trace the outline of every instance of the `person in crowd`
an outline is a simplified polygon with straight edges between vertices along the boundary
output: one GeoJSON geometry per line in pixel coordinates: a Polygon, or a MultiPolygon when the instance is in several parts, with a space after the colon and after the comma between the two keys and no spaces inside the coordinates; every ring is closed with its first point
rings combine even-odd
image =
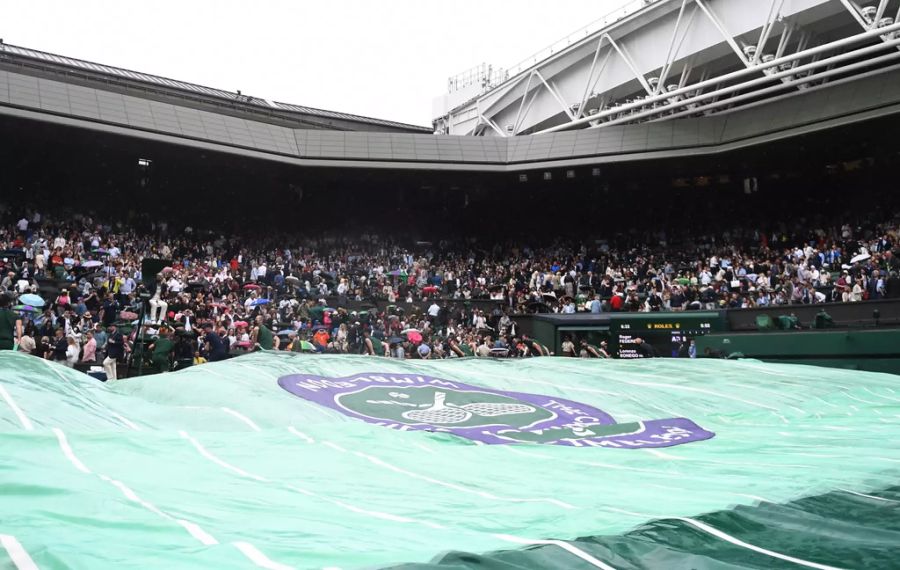
{"type": "Polygon", "coordinates": [[[23,335],[23,323],[21,317],[11,310],[11,298],[6,294],[0,294],[0,350],[13,350],[20,341],[23,335]]]}
{"type": "Polygon", "coordinates": [[[52,343],[52,354],[51,359],[57,362],[64,363],[67,356],[68,342],[63,328],[58,328],[55,332],[55,337],[52,343]]]}
{"type": "Polygon", "coordinates": [[[575,345],[571,338],[567,336],[564,339],[561,345],[562,356],[567,357],[573,357],[577,356],[576,351],[575,345]]]}
{"type": "Polygon", "coordinates": [[[75,338],[71,336],[69,336],[64,339],[67,344],[65,352],[65,358],[64,362],[67,367],[73,368],[79,359],[80,349],[75,338]]]}
{"type": "Polygon", "coordinates": [[[107,328],[106,356],[102,364],[107,377],[107,381],[113,381],[117,380],[117,364],[125,358],[126,346],[126,340],[124,336],[118,329],[117,325],[113,324],[107,328]]]}
{"type": "Polygon", "coordinates": [[[251,336],[251,341],[254,345],[258,345],[262,350],[278,350],[280,344],[280,340],[265,324],[264,316],[256,316],[256,325],[251,336]]]}
{"type": "Polygon", "coordinates": [[[86,339],[83,348],[83,352],[81,362],[91,364],[96,364],[96,359],[97,343],[92,332],[84,332],[84,338],[86,339]]]}
{"type": "MultiPolygon", "coordinates": [[[[110,221],[88,212],[43,211],[38,224],[24,205],[0,213],[0,251],[23,251],[22,258],[0,257],[0,292],[13,299],[44,290],[45,310],[25,309],[0,323],[0,349],[21,340],[16,321],[33,326],[36,353],[42,353],[40,338],[69,337],[96,345],[95,355],[120,353],[116,340],[108,346],[106,329],[135,319],[146,308],[149,319],[196,330],[197,322],[210,322],[215,339],[204,332],[199,352],[211,360],[226,358],[233,344],[257,343],[268,350],[281,350],[280,338],[271,331],[288,329],[291,348],[309,338],[319,352],[383,354],[376,344],[390,344],[389,354],[417,357],[420,345],[428,346],[429,359],[507,353],[514,357],[548,356],[550,351],[516,330],[515,314],[534,312],[599,314],[608,311],[684,311],[727,308],[736,309],[826,302],[860,302],[900,296],[900,263],[892,250],[900,241],[900,228],[891,208],[862,218],[842,211],[789,225],[751,219],[731,219],[664,228],[606,236],[560,237],[512,237],[491,241],[471,236],[412,242],[398,235],[347,232],[306,235],[271,231],[261,234],[239,227],[228,238],[207,228],[194,215],[180,232],[172,219],[143,226],[142,216],[110,221]],[[140,267],[145,258],[170,259],[170,267],[154,278],[157,286],[145,291],[140,267]],[[401,331],[420,329],[423,339],[409,344],[401,331]],[[22,218],[29,222],[26,233],[16,227],[22,218]],[[154,301],[142,306],[141,293],[154,301]]],[[[579,344],[578,350],[562,351],[569,357],[589,350],[579,344]]]]}
{"type": "Polygon", "coordinates": [[[201,331],[203,340],[205,344],[204,351],[209,362],[215,362],[225,360],[228,356],[227,346],[220,335],[215,332],[213,323],[206,323],[201,331]]]}
{"type": "Polygon", "coordinates": [[[172,332],[165,327],[161,327],[158,334],[148,348],[152,355],[151,360],[159,372],[168,372],[171,368],[171,358],[175,348],[175,344],[172,339],[172,332]]]}
{"type": "Polygon", "coordinates": [[[636,349],[637,353],[643,358],[654,358],[658,356],[656,349],[649,343],[642,338],[639,337],[635,339],[636,349]]]}

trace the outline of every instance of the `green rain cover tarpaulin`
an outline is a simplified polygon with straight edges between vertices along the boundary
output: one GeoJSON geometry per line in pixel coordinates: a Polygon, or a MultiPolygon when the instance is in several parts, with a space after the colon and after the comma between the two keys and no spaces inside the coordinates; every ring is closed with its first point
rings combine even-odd
{"type": "Polygon", "coordinates": [[[0,354],[0,568],[36,569],[189,568],[343,568],[491,569],[772,568],[900,568],[900,389],[896,376],[749,361],[685,360],[595,361],[573,359],[400,361],[367,357],[258,353],[169,374],[102,383],[60,365],[6,351],[0,354]]]}

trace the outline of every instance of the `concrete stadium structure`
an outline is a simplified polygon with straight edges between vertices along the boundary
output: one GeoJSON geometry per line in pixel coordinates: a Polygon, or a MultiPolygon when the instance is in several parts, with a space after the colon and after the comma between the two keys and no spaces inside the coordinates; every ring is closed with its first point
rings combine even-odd
{"type": "Polygon", "coordinates": [[[867,7],[845,0],[644,0],[620,18],[604,21],[552,53],[535,56],[534,62],[498,76],[481,91],[437,119],[435,126],[448,134],[431,134],[434,129],[281,103],[0,43],[0,125],[13,135],[32,124],[42,123],[256,158],[299,166],[407,170],[442,170],[504,173],[685,156],[713,155],[842,126],[900,118],[900,22],[895,22],[900,0],[881,0],[867,7]]]}
{"type": "Polygon", "coordinates": [[[584,128],[597,129],[618,125],[715,115],[882,72],[898,63],[900,1],[890,0],[758,0],[637,0],[553,45],[506,72],[498,70],[466,81],[450,78],[448,95],[441,100],[447,110],[436,115],[435,130],[448,134],[504,137],[584,128]]]}

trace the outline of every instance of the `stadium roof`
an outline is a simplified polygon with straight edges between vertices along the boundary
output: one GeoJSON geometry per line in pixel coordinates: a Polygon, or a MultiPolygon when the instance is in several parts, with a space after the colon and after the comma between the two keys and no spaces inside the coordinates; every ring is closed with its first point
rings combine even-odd
{"type": "Polygon", "coordinates": [[[163,77],[83,60],[10,44],[0,43],[0,62],[16,62],[31,68],[39,68],[45,71],[63,72],[67,75],[77,74],[84,79],[100,80],[109,83],[109,79],[155,87],[163,91],[174,91],[185,93],[208,100],[227,101],[230,105],[242,107],[255,107],[287,114],[298,113],[313,117],[350,122],[408,132],[431,133],[433,128],[352,114],[275,101],[163,77]]]}

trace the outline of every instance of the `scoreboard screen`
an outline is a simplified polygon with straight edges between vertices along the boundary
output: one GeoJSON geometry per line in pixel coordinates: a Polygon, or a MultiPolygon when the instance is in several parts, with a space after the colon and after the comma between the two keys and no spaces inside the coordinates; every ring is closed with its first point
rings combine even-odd
{"type": "Polygon", "coordinates": [[[707,334],[713,330],[714,324],[713,320],[705,320],[693,318],[683,319],[673,318],[669,319],[661,318],[657,320],[637,319],[628,319],[624,318],[619,322],[613,323],[612,330],[613,341],[616,341],[615,355],[622,359],[642,358],[643,354],[639,351],[636,339],[640,338],[645,342],[652,346],[657,356],[664,357],[676,357],[683,355],[692,338],[707,334]]]}

